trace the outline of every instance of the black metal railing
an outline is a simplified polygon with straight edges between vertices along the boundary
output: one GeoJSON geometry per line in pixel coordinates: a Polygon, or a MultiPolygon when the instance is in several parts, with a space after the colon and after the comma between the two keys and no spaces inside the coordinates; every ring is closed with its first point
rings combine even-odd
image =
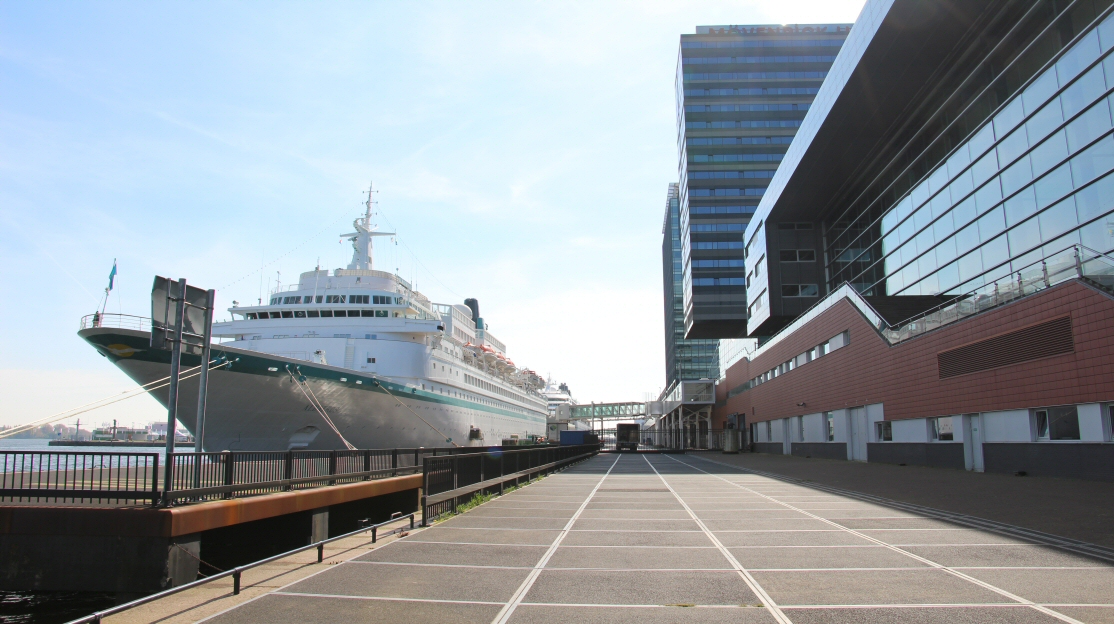
{"type": "Polygon", "coordinates": [[[159,453],[43,451],[0,451],[0,502],[19,503],[131,504],[146,502],[163,505],[247,496],[371,480],[420,472],[426,457],[437,458],[486,450],[481,447],[456,447],[325,451],[299,450],[268,452],[244,452],[240,451],[171,453],[167,460],[171,465],[169,484],[163,481],[159,453]]]}
{"type": "Polygon", "coordinates": [[[130,503],[159,500],[159,455],[155,453],[22,451],[0,451],[0,502],[24,502],[28,503],[51,502],[130,503]]]}
{"type": "Polygon", "coordinates": [[[440,457],[430,456],[425,458],[423,468],[422,522],[425,527],[429,520],[446,513],[455,512],[460,502],[476,494],[489,491],[502,493],[506,484],[526,480],[598,454],[600,446],[596,444],[588,445],[546,446],[520,450],[490,449],[486,451],[440,457]]]}

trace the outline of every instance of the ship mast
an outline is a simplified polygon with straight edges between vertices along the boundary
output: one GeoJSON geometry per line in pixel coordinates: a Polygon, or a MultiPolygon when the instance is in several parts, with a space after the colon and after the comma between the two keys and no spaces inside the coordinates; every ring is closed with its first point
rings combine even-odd
{"type": "Polygon", "coordinates": [[[352,242],[354,253],[348,269],[367,270],[373,269],[373,237],[388,236],[394,236],[395,232],[378,232],[378,226],[372,224],[373,208],[374,203],[373,199],[374,187],[369,184],[368,197],[365,204],[366,208],[364,217],[356,219],[353,223],[355,232],[342,234],[341,238],[346,238],[352,242]]]}

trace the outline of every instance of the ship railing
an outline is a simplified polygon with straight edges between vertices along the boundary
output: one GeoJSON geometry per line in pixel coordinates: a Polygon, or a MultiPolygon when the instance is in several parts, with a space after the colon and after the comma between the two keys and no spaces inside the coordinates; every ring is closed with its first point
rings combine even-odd
{"type": "Polygon", "coordinates": [[[168,459],[160,452],[43,451],[0,450],[0,504],[28,504],[123,505],[137,504],[166,505],[243,497],[365,481],[419,473],[426,458],[477,452],[478,447],[341,450],[333,451],[297,450],[266,452],[225,451],[221,452],[172,452],[168,459]],[[165,461],[170,462],[169,483],[165,471],[165,461]]]}
{"type": "Polygon", "coordinates": [[[86,315],[81,318],[79,330],[103,327],[109,328],[126,329],[141,331],[150,331],[151,327],[151,323],[150,318],[132,315],[96,312],[98,313],[86,315]]]}

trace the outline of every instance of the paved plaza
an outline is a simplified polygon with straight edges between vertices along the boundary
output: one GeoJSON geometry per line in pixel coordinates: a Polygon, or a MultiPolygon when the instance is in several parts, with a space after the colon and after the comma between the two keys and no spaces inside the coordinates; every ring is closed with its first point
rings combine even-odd
{"type": "Polygon", "coordinates": [[[448,520],[215,615],[213,622],[349,622],[353,621],[472,622],[902,622],[1114,622],[1114,563],[1103,550],[988,525],[978,528],[926,511],[912,510],[745,471],[691,455],[604,454],[448,520]]]}

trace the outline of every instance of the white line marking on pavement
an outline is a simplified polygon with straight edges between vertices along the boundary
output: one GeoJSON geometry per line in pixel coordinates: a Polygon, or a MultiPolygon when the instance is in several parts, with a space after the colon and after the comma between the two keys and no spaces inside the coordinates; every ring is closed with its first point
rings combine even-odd
{"type": "Polygon", "coordinates": [[[505,624],[514,612],[532,586],[571,528],[605,481],[619,461],[621,456],[616,456],[615,460],[588,495],[579,508],[555,539],[527,577],[493,620],[493,624],[505,624]]]}
{"type": "MultiPolygon", "coordinates": [[[[794,509],[821,521],[878,544],[937,569],[1027,606],[1062,621],[1074,624],[1084,624],[1079,621],[1029,600],[954,569],[864,534],[833,521],[817,516],[771,497],[762,495],[769,500],[779,503],[790,509],[794,509]]],[[[727,483],[731,483],[740,489],[757,493],[749,488],[703,470],[687,463],[666,455],[669,459],[693,469],[721,480],[727,483]]]]}
{"type": "Polygon", "coordinates": [[[779,609],[777,605],[748,571],[705,525],[667,481],[656,469],[646,456],[642,456],[647,464],[670,491],[679,503],[683,505],[692,518],[700,527],[705,534],[732,566],[750,589],[759,599],[778,623],[785,624],[791,624],[791,620],[779,609]]]}
{"type": "Polygon", "coordinates": [[[405,598],[403,597],[389,597],[329,594],[274,591],[270,595],[277,595],[297,597],[305,597],[356,600],[393,601],[404,602],[427,603],[468,604],[497,606],[504,604],[500,602],[484,601],[458,600],[405,598]]]}

